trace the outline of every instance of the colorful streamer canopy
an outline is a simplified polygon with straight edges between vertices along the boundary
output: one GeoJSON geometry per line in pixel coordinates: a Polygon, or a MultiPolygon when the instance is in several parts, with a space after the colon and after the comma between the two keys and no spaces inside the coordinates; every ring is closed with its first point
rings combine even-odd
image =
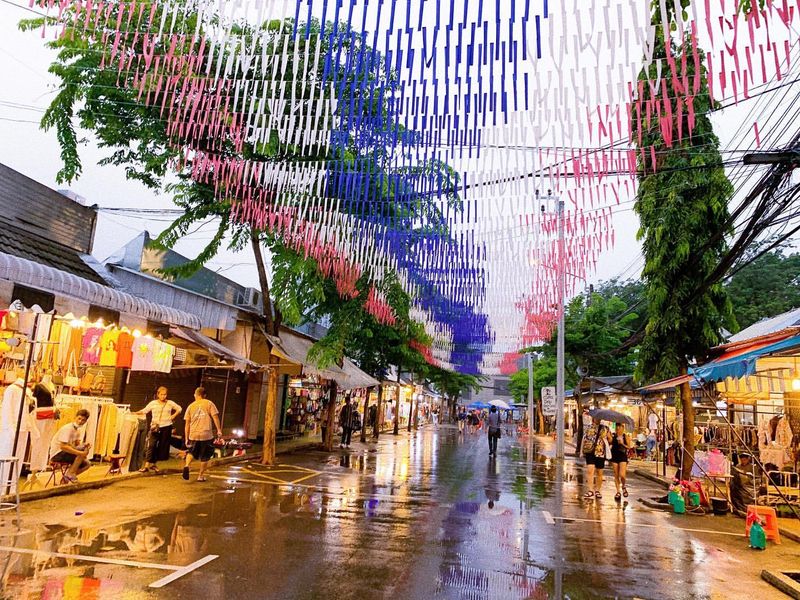
{"type": "MultiPolygon", "coordinates": [[[[315,259],[343,296],[357,296],[356,282],[366,274],[374,284],[364,301],[368,310],[385,324],[395,320],[380,286],[387,272],[397,272],[414,301],[413,316],[424,323],[434,342],[421,350],[430,362],[469,373],[512,371],[517,349],[549,338],[559,315],[562,277],[568,296],[593,272],[601,253],[614,245],[613,210],[635,198],[637,169],[656,170],[659,148],[641,148],[630,132],[652,125],[662,127],[667,148],[675,142],[672,123],[680,116],[677,138],[694,135],[695,100],[704,77],[715,100],[740,103],[789,74],[800,3],[774,0],[745,13],[736,0],[697,0],[678,13],[672,39],[687,41],[690,52],[656,61],[656,77],[638,78],[652,64],[658,32],[652,24],[649,0],[495,0],[405,0],[264,0],[215,2],[210,0],[33,0],[34,5],[52,15],[44,34],[83,37],[102,57],[101,68],[115,75],[115,87],[134,91],[137,100],[156,110],[180,156],[173,168],[212,188],[219,199],[230,201],[233,218],[270,231],[290,247],[315,259]],[[559,242],[559,203],[563,203],[563,243],[559,242]]],[[[675,1],[662,0],[658,9],[664,20],[675,1]]],[[[752,123],[751,138],[760,145],[759,123],[752,123]]]]}

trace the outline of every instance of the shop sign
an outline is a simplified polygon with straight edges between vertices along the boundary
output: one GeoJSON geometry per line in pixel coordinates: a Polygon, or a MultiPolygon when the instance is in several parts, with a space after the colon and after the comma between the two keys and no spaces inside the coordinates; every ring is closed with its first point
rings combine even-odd
{"type": "Polygon", "coordinates": [[[542,407],[542,413],[546,416],[556,416],[556,387],[544,387],[541,389],[542,407]]]}

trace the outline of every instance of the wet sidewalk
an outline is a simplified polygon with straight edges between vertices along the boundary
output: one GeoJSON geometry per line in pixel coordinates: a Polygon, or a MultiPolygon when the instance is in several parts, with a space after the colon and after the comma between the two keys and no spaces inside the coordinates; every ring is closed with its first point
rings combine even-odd
{"type": "MultiPolygon", "coordinates": [[[[54,478],[51,470],[31,474],[22,478],[20,484],[20,501],[23,502],[76,493],[83,490],[96,489],[138,478],[156,476],[158,473],[144,473],[137,471],[129,472],[125,465],[119,473],[112,473],[110,462],[92,463],[91,467],[79,476],[78,482],[74,484],[61,484],[61,474],[56,472],[54,478]]],[[[276,447],[276,454],[285,454],[309,448],[321,444],[320,435],[314,436],[303,436],[277,442],[276,447]]],[[[220,466],[250,460],[260,460],[262,445],[255,444],[244,453],[214,458],[211,465],[220,466]]],[[[168,460],[159,462],[157,466],[162,474],[179,474],[183,466],[183,459],[171,456],[168,460]]],[[[11,496],[0,497],[0,501],[13,501],[11,496]]]]}

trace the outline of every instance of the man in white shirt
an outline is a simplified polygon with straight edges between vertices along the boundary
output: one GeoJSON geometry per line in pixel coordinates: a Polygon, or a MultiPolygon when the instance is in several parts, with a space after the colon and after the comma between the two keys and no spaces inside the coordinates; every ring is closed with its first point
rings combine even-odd
{"type": "Polygon", "coordinates": [[[81,444],[82,435],[80,430],[86,423],[89,417],[89,411],[85,409],[78,409],[74,422],[61,427],[52,439],[50,447],[50,462],[70,463],[70,466],[64,478],[71,482],[77,482],[77,475],[91,467],[87,459],[90,444],[81,444]]]}
{"type": "Polygon", "coordinates": [[[202,387],[198,387],[195,391],[193,403],[187,408],[184,419],[185,425],[184,439],[188,450],[182,474],[184,480],[189,480],[189,466],[194,459],[198,460],[200,464],[197,480],[201,482],[206,481],[205,473],[209,462],[214,454],[213,442],[215,428],[218,437],[222,437],[222,429],[217,408],[206,396],[206,390],[202,387]]]}

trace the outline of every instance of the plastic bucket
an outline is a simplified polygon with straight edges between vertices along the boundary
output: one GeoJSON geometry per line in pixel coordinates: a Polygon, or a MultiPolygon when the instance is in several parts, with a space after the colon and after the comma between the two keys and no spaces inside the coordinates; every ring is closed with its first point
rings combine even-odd
{"type": "Polygon", "coordinates": [[[673,505],[675,513],[681,514],[685,513],[685,502],[684,498],[679,494],[673,505]]]}
{"type": "Polygon", "coordinates": [[[726,498],[714,497],[710,497],[713,512],[715,515],[722,516],[727,514],[729,509],[728,506],[728,501],[726,498]]]}

